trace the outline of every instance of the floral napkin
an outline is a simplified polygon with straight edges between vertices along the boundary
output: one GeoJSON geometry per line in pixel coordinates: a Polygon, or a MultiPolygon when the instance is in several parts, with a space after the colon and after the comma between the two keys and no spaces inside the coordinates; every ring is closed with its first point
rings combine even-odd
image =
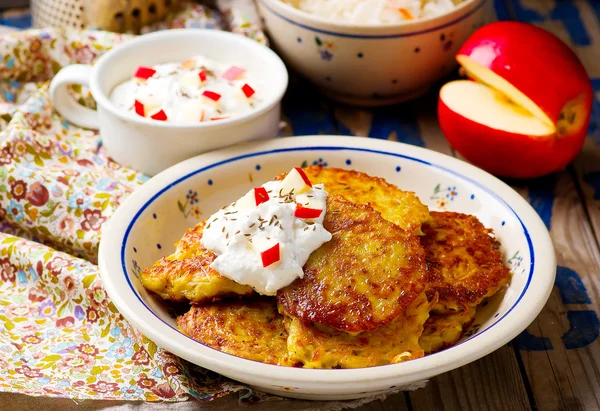
{"type": "MultiPolygon", "coordinates": [[[[81,399],[159,400],[176,401],[193,397],[207,401],[233,391],[244,390],[247,398],[249,389],[218,375],[185,362],[158,347],[130,326],[118,312],[105,293],[95,264],[102,227],[122,201],[148,178],[144,175],[115,163],[106,155],[97,132],[80,128],[68,123],[53,110],[48,97],[48,80],[64,66],[73,63],[93,63],[98,56],[131,36],[97,31],[86,32],[43,29],[0,36],[0,391],[81,399]]],[[[166,24],[149,27],[146,31],[174,27],[204,27],[232,30],[266,43],[252,0],[229,0],[218,3],[215,10],[192,2],[180,13],[170,16],[166,24]]],[[[88,90],[73,86],[72,91],[81,104],[93,107],[94,103],[88,90]]],[[[254,400],[268,398],[254,395],[254,400]]]]}

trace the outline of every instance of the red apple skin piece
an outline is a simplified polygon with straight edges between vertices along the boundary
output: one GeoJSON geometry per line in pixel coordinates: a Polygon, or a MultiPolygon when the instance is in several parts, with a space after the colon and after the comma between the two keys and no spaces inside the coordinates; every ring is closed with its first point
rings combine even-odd
{"type": "MultiPolygon", "coordinates": [[[[563,108],[567,102],[574,100],[581,96],[583,105],[590,113],[593,96],[591,83],[585,69],[573,51],[557,37],[546,31],[533,25],[517,22],[504,21],[492,23],[481,27],[467,40],[458,52],[457,57],[466,56],[502,77],[528,97],[556,124],[563,108]]],[[[582,128],[587,131],[589,118],[582,128]]]]}
{"type": "Polygon", "coordinates": [[[471,120],[449,109],[440,97],[438,101],[438,118],[442,131],[452,146],[462,155],[473,164],[497,176],[516,178],[535,178],[562,169],[577,155],[585,138],[587,128],[576,135],[565,138],[559,138],[555,136],[533,137],[526,135],[497,130],[471,120]]]}

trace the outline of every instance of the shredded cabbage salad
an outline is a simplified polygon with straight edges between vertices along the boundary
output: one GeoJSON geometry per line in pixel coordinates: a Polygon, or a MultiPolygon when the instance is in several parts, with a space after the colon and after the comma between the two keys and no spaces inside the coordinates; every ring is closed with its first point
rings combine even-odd
{"type": "Polygon", "coordinates": [[[359,24],[392,24],[399,23],[409,20],[431,17],[447,13],[466,0],[281,0],[300,10],[328,19],[359,24]]]}

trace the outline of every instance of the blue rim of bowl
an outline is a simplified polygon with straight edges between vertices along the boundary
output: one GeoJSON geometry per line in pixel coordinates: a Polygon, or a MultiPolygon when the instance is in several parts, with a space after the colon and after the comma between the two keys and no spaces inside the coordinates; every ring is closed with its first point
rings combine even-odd
{"type": "MultiPolygon", "coordinates": [[[[509,309],[492,324],[482,331],[446,349],[436,353],[427,355],[428,358],[442,353],[466,342],[486,332],[502,321],[519,303],[527,291],[532,280],[535,264],[535,255],[530,235],[525,225],[519,216],[509,204],[497,194],[478,182],[451,169],[417,158],[401,154],[378,150],[355,147],[337,146],[307,146],[303,147],[295,147],[270,150],[241,155],[213,163],[185,175],[164,187],[152,196],[136,213],[126,229],[121,246],[121,261],[122,271],[130,289],[142,305],[154,316],[160,321],[186,338],[196,343],[236,358],[240,357],[217,350],[191,338],[159,317],[144,301],[136,290],[127,274],[127,266],[125,258],[128,238],[133,227],[138,219],[149,206],[159,197],[167,191],[193,176],[223,165],[250,158],[289,152],[306,151],[353,151],[397,157],[440,169],[471,183],[487,193],[497,200],[513,213],[521,225],[524,234],[527,241],[530,258],[530,268],[525,286],[517,299],[509,309]]],[[[397,364],[388,364],[382,366],[399,365],[397,364]]]]}
{"type": "Polygon", "coordinates": [[[340,37],[360,39],[389,39],[407,37],[419,35],[437,31],[453,25],[466,19],[483,7],[488,0],[481,0],[480,3],[467,13],[448,23],[428,29],[408,33],[384,35],[366,35],[342,33],[320,29],[296,22],[269,7],[264,0],[259,0],[260,4],[275,15],[291,24],[313,32],[340,37]]]}

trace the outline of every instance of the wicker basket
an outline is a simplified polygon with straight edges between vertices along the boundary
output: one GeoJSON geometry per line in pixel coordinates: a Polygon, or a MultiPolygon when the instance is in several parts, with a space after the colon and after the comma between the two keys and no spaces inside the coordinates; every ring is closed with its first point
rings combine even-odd
{"type": "Polygon", "coordinates": [[[117,32],[131,32],[138,33],[143,26],[165,19],[169,11],[176,10],[179,6],[182,0],[31,0],[31,9],[33,20],[33,25],[38,28],[49,27],[94,28],[117,32]]]}

